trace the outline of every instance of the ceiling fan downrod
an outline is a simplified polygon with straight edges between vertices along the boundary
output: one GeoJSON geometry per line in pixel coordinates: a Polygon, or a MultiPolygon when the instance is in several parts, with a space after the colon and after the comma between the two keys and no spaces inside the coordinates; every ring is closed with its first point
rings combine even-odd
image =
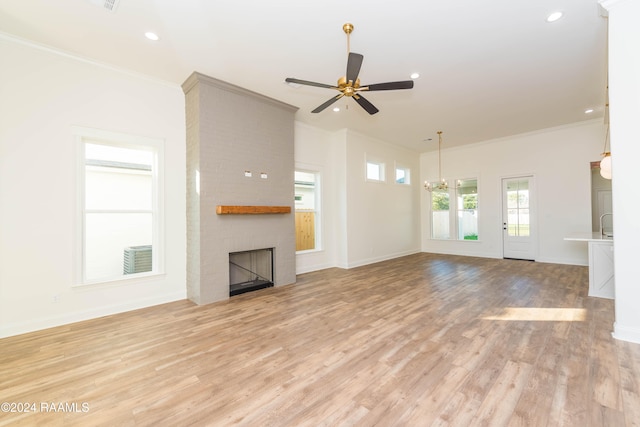
{"type": "Polygon", "coordinates": [[[346,33],[347,37],[347,56],[350,52],[350,35],[352,31],[353,33],[354,28],[353,24],[349,23],[345,23],[343,26],[343,31],[346,33]]]}

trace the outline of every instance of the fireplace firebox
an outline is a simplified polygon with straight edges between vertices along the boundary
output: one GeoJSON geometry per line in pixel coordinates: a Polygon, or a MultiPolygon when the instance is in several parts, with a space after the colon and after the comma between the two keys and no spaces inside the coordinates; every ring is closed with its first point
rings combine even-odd
{"type": "Polygon", "coordinates": [[[264,249],[251,250],[229,253],[230,296],[233,296],[265,288],[274,286],[273,263],[274,248],[262,248],[264,249]]]}

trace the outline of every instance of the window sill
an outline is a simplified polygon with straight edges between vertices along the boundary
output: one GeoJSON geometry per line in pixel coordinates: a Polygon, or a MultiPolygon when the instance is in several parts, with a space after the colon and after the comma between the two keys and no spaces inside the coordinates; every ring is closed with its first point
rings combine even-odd
{"type": "Polygon", "coordinates": [[[323,252],[325,251],[322,249],[311,249],[307,250],[297,251],[294,253],[297,255],[303,255],[316,253],[323,252]]]}
{"type": "Polygon", "coordinates": [[[105,286],[119,286],[135,284],[136,282],[140,283],[158,279],[160,278],[164,278],[165,274],[164,272],[149,272],[145,273],[130,274],[126,276],[101,279],[93,281],[89,281],[84,283],[78,283],[72,286],[73,289],[82,289],[105,286]]]}
{"type": "Polygon", "coordinates": [[[472,242],[476,243],[480,242],[480,240],[460,239],[453,239],[439,238],[435,238],[431,237],[429,240],[437,241],[441,241],[460,242],[472,242]]]}

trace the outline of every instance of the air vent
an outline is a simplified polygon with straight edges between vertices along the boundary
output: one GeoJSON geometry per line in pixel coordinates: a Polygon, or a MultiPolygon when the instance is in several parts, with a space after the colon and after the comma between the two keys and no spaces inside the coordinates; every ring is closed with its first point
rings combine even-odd
{"type": "Polygon", "coordinates": [[[119,0],[104,0],[104,8],[110,11],[111,12],[115,12],[118,6],[119,2],[119,0]]]}
{"type": "Polygon", "coordinates": [[[120,0],[88,0],[92,3],[103,8],[108,11],[113,13],[117,11],[116,10],[120,2],[120,0]]]}

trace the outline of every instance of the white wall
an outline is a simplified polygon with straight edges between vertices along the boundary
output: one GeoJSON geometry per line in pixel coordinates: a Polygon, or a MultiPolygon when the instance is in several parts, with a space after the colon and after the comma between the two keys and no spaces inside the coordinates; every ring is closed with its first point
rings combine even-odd
{"type": "Polygon", "coordinates": [[[420,217],[419,194],[420,189],[418,153],[365,136],[349,130],[346,134],[347,164],[346,178],[347,194],[347,207],[346,224],[348,244],[346,265],[352,267],[419,252],[420,248],[420,217]],[[366,180],[366,159],[385,163],[385,182],[371,182],[366,180]],[[395,184],[395,163],[411,169],[411,185],[395,184]]]}
{"type": "MultiPolygon", "coordinates": [[[[593,120],[572,125],[483,142],[469,146],[442,150],[442,176],[447,179],[478,177],[479,205],[479,241],[456,241],[434,240],[430,238],[429,192],[422,190],[422,250],[429,252],[498,258],[502,258],[502,219],[501,182],[502,178],[530,175],[535,176],[537,216],[533,225],[538,227],[536,261],[588,265],[587,248],[585,243],[563,241],[564,237],[573,232],[591,231],[590,174],[590,161],[599,160],[604,141],[604,125],[601,120],[593,120]]],[[[436,180],[438,175],[437,151],[421,154],[422,180],[436,180]]],[[[443,147],[446,147],[446,131],[443,135],[443,147]]]]}
{"type": "Polygon", "coordinates": [[[640,2],[636,0],[608,0],[600,2],[609,9],[609,73],[611,132],[613,211],[614,228],[615,274],[615,314],[614,337],[628,341],[640,343],[640,282],[638,274],[638,241],[637,237],[640,233],[640,202],[635,182],[640,156],[640,39],[640,2]]]}
{"type": "Polygon", "coordinates": [[[185,145],[184,98],[180,88],[31,46],[3,36],[0,40],[0,135],[0,336],[6,336],[94,317],[185,298],[185,145]],[[165,210],[166,273],[161,276],[109,284],[76,287],[75,271],[78,265],[76,195],[76,143],[72,134],[72,125],[163,139],[165,143],[165,210]]]}
{"type": "Polygon", "coordinates": [[[334,133],[326,132],[304,124],[296,123],[296,142],[295,151],[296,167],[321,171],[321,189],[323,230],[322,235],[323,247],[321,251],[299,254],[296,258],[298,273],[330,267],[349,268],[421,251],[419,233],[420,228],[419,191],[419,162],[417,153],[351,131],[343,130],[334,133]],[[383,183],[367,182],[365,178],[365,164],[367,155],[385,163],[388,178],[383,183]],[[411,169],[412,185],[400,185],[395,183],[395,163],[411,169]]]}
{"type": "Polygon", "coordinates": [[[319,208],[321,225],[320,248],[314,251],[296,254],[296,274],[318,270],[335,266],[337,257],[336,236],[340,214],[339,210],[337,190],[339,186],[339,178],[336,173],[339,157],[334,154],[335,145],[333,134],[328,132],[299,122],[295,122],[294,131],[295,137],[294,156],[296,169],[315,171],[320,172],[320,181],[316,187],[320,194],[319,200],[320,204],[319,208]]]}

